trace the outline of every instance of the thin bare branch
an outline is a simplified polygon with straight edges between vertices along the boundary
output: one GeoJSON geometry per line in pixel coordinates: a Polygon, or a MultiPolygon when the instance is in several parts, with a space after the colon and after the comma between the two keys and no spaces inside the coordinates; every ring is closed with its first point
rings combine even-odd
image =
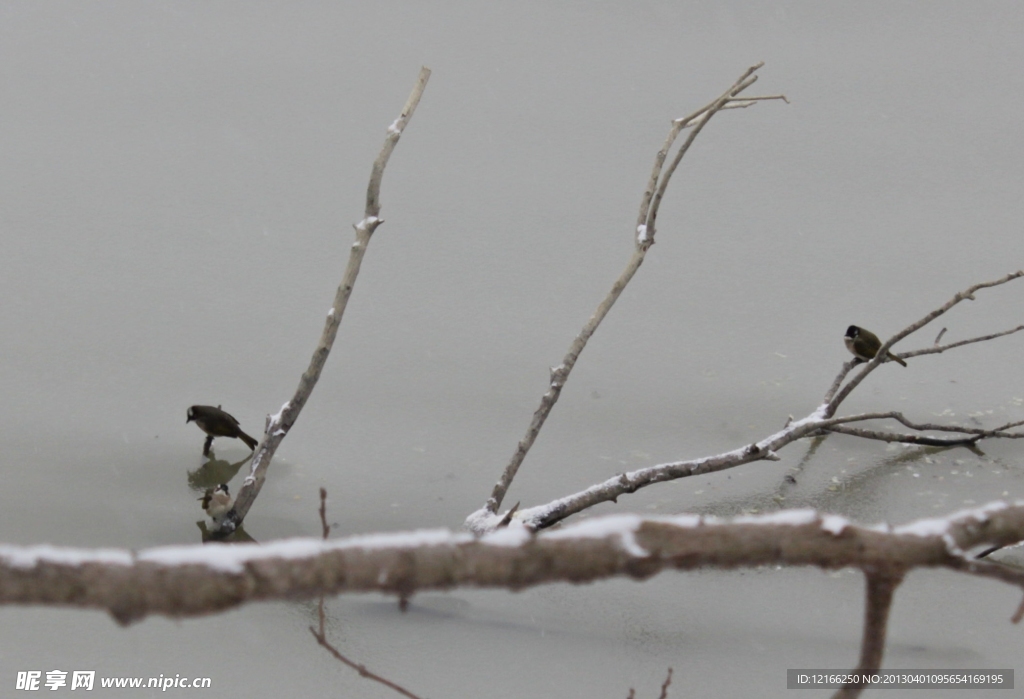
{"type": "Polygon", "coordinates": [[[837,431],[836,426],[854,422],[872,420],[893,419],[911,429],[922,432],[933,431],[948,432],[975,435],[979,438],[1000,438],[1011,439],[1024,438],[1024,433],[1015,433],[1005,431],[1011,428],[1024,425],[1024,421],[1006,423],[995,428],[988,429],[961,425],[950,425],[935,423],[920,423],[912,421],[898,411],[879,412],[855,414],[825,420],[820,423],[822,428],[837,431]]]}
{"type": "Polygon", "coordinates": [[[822,422],[821,430],[888,442],[897,442],[929,446],[946,447],[961,446],[974,447],[980,440],[990,438],[1019,439],[1024,438],[1024,433],[1011,432],[1005,431],[1011,428],[1024,425],[1024,421],[1011,422],[992,429],[977,428],[960,425],[947,425],[932,423],[917,423],[910,420],[898,411],[868,413],[835,418],[822,422]],[[888,432],[851,427],[844,423],[878,419],[894,419],[909,428],[921,432],[935,431],[955,433],[973,436],[967,437],[942,438],[930,436],[888,432]]]}
{"type": "Polygon", "coordinates": [[[328,313],[320,340],[292,398],[282,406],[278,413],[269,418],[264,436],[253,456],[250,473],[236,497],[233,509],[221,521],[216,532],[219,537],[227,536],[243,521],[263,486],[270,463],[278,447],[294,424],[317,382],[333,345],[343,316],[360,270],[360,266],[372,234],[383,222],[378,216],[380,209],[379,195],[384,169],[405,127],[415,111],[430,75],[430,69],[422,67],[417,82],[398,119],[389,126],[383,147],[373,167],[368,187],[364,218],[355,225],[355,241],[351,247],[348,263],[331,308],[328,313]]]}
{"type": "MultiPolygon", "coordinates": [[[[318,610],[318,629],[309,626],[309,629],[320,645],[326,649],[338,660],[358,672],[360,676],[377,682],[411,699],[421,699],[403,687],[387,679],[368,670],[364,665],[353,661],[343,654],[326,639],[326,620],[324,595],[321,593],[319,597],[318,610]]],[[[327,541],[329,533],[329,528],[326,517],[326,505],[327,491],[322,486],[319,491],[320,495],[320,504],[319,511],[322,527],[322,540],[327,541]]]]}
{"type": "Polygon", "coordinates": [[[843,382],[851,370],[861,363],[856,359],[852,359],[844,363],[842,368],[833,381],[823,399],[824,404],[830,404],[833,399],[840,388],[843,382]]]}
{"type": "Polygon", "coordinates": [[[658,699],[667,699],[668,695],[668,688],[671,684],[673,669],[670,667],[668,670],[666,678],[662,685],[660,694],[658,699]]]}
{"type": "Polygon", "coordinates": [[[842,425],[837,425],[825,429],[826,431],[844,434],[857,437],[882,441],[889,443],[897,442],[925,446],[943,447],[966,446],[974,446],[981,437],[942,438],[902,433],[887,432],[850,427],[842,425]]]}
{"type": "Polygon", "coordinates": [[[322,536],[325,541],[328,538],[330,530],[326,517],[326,504],[327,492],[325,488],[321,487],[319,490],[320,500],[320,505],[319,512],[322,528],[322,536]]]}
{"type": "Polygon", "coordinates": [[[736,101],[749,102],[769,100],[781,100],[789,105],[789,101],[784,94],[777,94],[779,95],[760,96],[733,98],[729,101],[736,101]]]}
{"type": "Polygon", "coordinates": [[[399,116],[389,127],[383,147],[374,164],[368,185],[365,214],[367,218],[379,216],[380,211],[380,191],[383,174],[388,161],[408,123],[412,117],[418,105],[432,71],[422,66],[416,83],[399,116]]]}
{"type": "Polygon", "coordinates": [[[319,644],[326,649],[338,660],[358,672],[360,676],[377,682],[410,699],[421,699],[419,697],[403,687],[369,670],[362,664],[356,663],[345,656],[326,640],[325,636],[312,627],[308,627],[310,631],[319,644]]]}
{"type": "Polygon", "coordinates": [[[833,415],[840,404],[872,371],[884,361],[889,349],[897,342],[923,327],[945,313],[964,300],[974,300],[976,292],[982,289],[994,287],[1007,283],[1024,275],[1024,270],[1019,270],[992,281],[979,283],[957,294],[946,303],[897,333],[884,342],[877,352],[875,357],[828,401],[827,417],[833,415]]]}
{"type": "Polygon", "coordinates": [[[923,355],[933,354],[937,354],[966,345],[989,340],[1013,334],[1024,330],[1024,324],[1014,328],[1000,332],[968,339],[940,346],[936,341],[935,346],[918,350],[902,353],[899,356],[904,359],[923,355]]]}
{"type": "MultiPolygon", "coordinates": [[[[882,571],[874,570],[865,570],[866,586],[865,617],[860,660],[854,673],[861,678],[877,672],[880,668],[885,646],[887,624],[895,590],[902,581],[904,572],[899,566],[882,571]]],[[[855,699],[860,696],[866,685],[860,681],[845,684],[833,695],[834,699],[855,699]]]]}
{"type": "MultiPolygon", "coordinates": [[[[663,146],[657,153],[649,182],[642,198],[635,234],[634,251],[628,263],[594,313],[574,340],[559,366],[551,367],[549,385],[532,417],[525,435],[520,441],[483,508],[470,516],[469,520],[496,514],[511,484],[559,397],[562,389],[585,346],[641,265],[647,252],[654,242],[657,213],[672,175],[697,135],[712,116],[723,108],[756,79],[753,73],[764,64],[760,63],[746,71],[723,95],[688,117],[674,121],[663,146]],[[677,152],[667,171],[662,171],[665,160],[682,128],[690,124],[695,117],[699,119],[677,152]]],[[[748,101],[783,98],[770,96],[757,98],[748,101]]]]}
{"type": "Polygon", "coordinates": [[[642,224],[652,245],[656,231],[656,223],[660,205],[673,174],[699,133],[716,112],[722,109],[730,100],[755,82],[757,77],[754,73],[765,64],[761,62],[750,67],[726,92],[699,112],[700,115],[690,131],[686,139],[680,147],[668,168],[661,177],[653,197],[649,211],[642,224]]]}

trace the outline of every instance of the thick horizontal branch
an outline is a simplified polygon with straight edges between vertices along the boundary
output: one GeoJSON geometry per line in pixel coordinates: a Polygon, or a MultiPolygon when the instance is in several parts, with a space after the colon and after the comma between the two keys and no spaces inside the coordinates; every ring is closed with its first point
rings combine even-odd
{"type": "MultiPolygon", "coordinates": [[[[154,614],[181,617],[209,614],[252,601],[314,598],[322,594],[377,592],[408,596],[422,590],[443,590],[463,586],[517,589],[553,582],[585,583],[622,575],[642,580],[666,569],[730,568],[766,565],[810,565],[828,569],[852,567],[895,571],[934,565],[992,578],[987,562],[977,570],[965,566],[966,552],[980,547],[1008,545],[1024,539],[1024,501],[993,504],[943,519],[924,520],[896,528],[856,526],[842,517],[801,510],[727,520],[693,515],[653,518],[625,515],[599,518],[536,535],[518,524],[480,538],[444,530],[354,537],[333,541],[309,538],[264,544],[216,544],[158,548],[141,551],[68,549],[45,546],[0,546],[0,604],[46,604],[106,610],[123,624],[154,614]]],[[[1024,573],[1012,572],[1000,579],[1024,587],[1024,573]]]]}

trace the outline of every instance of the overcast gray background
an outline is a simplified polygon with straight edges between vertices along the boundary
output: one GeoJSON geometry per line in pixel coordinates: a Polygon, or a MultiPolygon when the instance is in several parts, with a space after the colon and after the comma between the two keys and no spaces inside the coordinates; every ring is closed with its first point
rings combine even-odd
{"type": "MultiPolygon", "coordinates": [[[[137,548],[198,541],[201,433],[184,419],[192,403],[222,404],[254,435],[291,394],[315,344],[362,212],[369,167],[423,64],[434,70],[425,96],[389,165],[383,187],[383,215],[322,381],[279,453],[245,528],[258,540],[319,533],[316,488],[327,487],[336,535],[459,525],[485,499],[524,430],[554,365],[629,258],[639,198],[670,121],[715,98],[752,63],[767,61],[753,94],[784,92],[791,101],[721,114],[704,130],[671,186],[648,259],[586,351],[507,501],[539,504],[625,470],[735,448],[813,410],[846,356],[841,336],[849,323],[894,333],[967,286],[1022,267],[1021,213],[1024,7],[1016,3],[569,3],[2,2],[0,11],[0,416],[4,485],[0,492],[0,541],[137,548]]],[[[806,569],[666,574],[648,582],[419,596],[404,616],[384,597],[346,597],[330,602],[332,640],[357,659],[429,697],[490,696],[656,696],[667,667],[676,669],[671,697],[785,696],[785,668],[847,668],[856,662],[862,612],[860,575],[806,569]]],[[[309,637],[310,604],[261,604],[203,620],[147,620],[124,631],[99,612],[0,609],[0,686],[13,687],[17,670],[94,669],[101,676],[209,675],[219,696],[393,696],[335,662],[309,637]]],[[[810,505],[868,522],[902,522],[1022,493],[1020,445],[990,443],[981,457],[962,450],[933,453],[833,437],[799,471],[797,488],[781,485],[806,452],[806,442],[785,449],[782,460],[650,488],[596,512],[737,513],[810,505]]],[[[1020,599],[1012,588],[938,572],[915,572],[897,594],[886,667],[1014,668],[1024,648],[1024,632],[1007,621],[1020,599]]],[[[1024,417],[1020,337],[879,369],[851,400],[848,409],[900,409],[915,417],[997,423],[1024,417]]],[[[1011,286],[983,294],[897,349],[928,345],[944,324],[950,341],[1020,324],[1024,289],[1011,286]]],[[[236,462],[248,454],[242,443],[219,440],[217,457],[236,462]]]]}

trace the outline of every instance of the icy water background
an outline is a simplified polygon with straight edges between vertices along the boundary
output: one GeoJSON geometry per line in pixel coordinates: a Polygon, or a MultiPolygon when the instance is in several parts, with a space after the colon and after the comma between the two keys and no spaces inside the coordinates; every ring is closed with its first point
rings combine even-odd
{"type": "MultiPolygon", "coordinates": [[[[434,71],[423,101],[389,165],[383,187],[383,217],[322,380],[281,450],[245,527],[259,541],[318,533],[317,488],[326,487],[335,535],[460,525],[488,496],[565,349],[628,260],[640,195],[670,122],[714,98],[751,64],[767,61],[751,94],[785,93],[791,101],[720,114],[703,132],[671,185],[648,259],[586,351],[507,499],[537,505],[628,469],[736,448],[812,411],[846,357],[841,334],[853,322],[885,335],[909,324],[969,285],[1024,267],[1021,213],[1024,7],[1008,3],[459,3],[24,3],[0,2],[0,423],[4,484],[0,492],[0,541],[136,548],[198,541],[201,433],[184,419],[192,403],[222,404],[254,435],[292,393],[319,335],[362,211],[370,165],[423,64],[434,71]]],[[[655,697],[669,665],[676,670],[670,697],[785,696],[786,668],[850,668],[858,657],[863,588],[859,573],[762,569],[662,575],[650,581],[548,586],[516,594],[467,590],[417,596],[406,615],[387,597],[349,596],[329,602],[330,636],[345,652],[427,697],[534,696],[655,697]]],[[[100,612],[0,608],[0,687],[12,687],[18,670],[92,669],[102,676],[209,676],[220,696],[395,696],[336,663],[309,636],[313,605],[274,603],[181,622],[153,618],[123,630],[100,612]]],[[[593,512],[733,514],[809,505],[864,521],[900,523],[1024,493],[1021,444],[985,443],[983,454],[888,447],[841,437],[830,438],[807,460],[807,441],[788,447],[779,461],[658,485],[593,512]]],[[[1014,668],[1022,656],[1024,630],[1008,623],[1020,593],[995,583],[927,570],[911,574],[897,594],[885,663],[890,668],[1014,668]]],[[[1024,417],[1020,336],[879,369],[846,405],[848,410],[901,409],[914,418],[995,424],[1024,417]]],[[[1020,324],[1024,288],[1011,285],[979,296],[896,349],[928,346],[943,325],[951,341],[1020,324]]],[[[221,474],[249,453],[240,442],[215,444],[221,474]]]]}

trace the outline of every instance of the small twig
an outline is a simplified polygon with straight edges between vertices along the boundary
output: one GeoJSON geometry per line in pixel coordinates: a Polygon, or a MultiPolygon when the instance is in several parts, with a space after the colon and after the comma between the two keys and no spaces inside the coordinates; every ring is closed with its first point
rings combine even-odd
{"type": "Polygon", "coordinates": [[[661,688],[661,692],[658,699],[667,699],[668,695],[668,688],[671,683],[673,670],[670,666],[668,669],[667,676],[661,688]]]}
{"type": "MultiPolygon", "coordinates": [[[[871,420],[893,419],[909,428],[920,432],[935,431],[975,435],[974,437],[963,442],[972,444],[984,438],[1024,439],[1024,433],[1008,432],[1008,429],[1024,425],[1024,420],[1008,423],[989,429],[956,425],[948,425],[933,423],[918,423],[910,420],[898,411],[856,414],[822,421],[819,425],[823,431],[833,431],[887,441],[903,441],[898,434],[877,432],[869,435],[870,430],[865,430],[843,426],[847,423],[871,420]]],[[[962,443],[959,439],[950,441],[937,441],[931,446],[956,446],[962,443]]],[[[927,444],[921,440],[913,443],[927,444]]]]}
{"type": "Polygon", "coordinates": [[[503,528],[508,526],[513,518],[521,503],[517,502],[502,518],[500,522],[498,523],[497,528],[503,528]]]}
{"type": "Polygon", "coordinates": [[[936,346],[938,346],[943,336],[947,331],[947,327],[943,327],[937,335],[933,344],[936,346]]]}
{"type": "Polygon", "coordinates": [[[826,432],[832,432],[890,443],[894,442],[926,446],[943,447],[966,446],[975,446],[981,436],[957,438],[940,438],[909,434],[878,431],[839,425],[822,429],[826,432]]]}
{"type": "Polygon", "coordinates": [[[933,347],[916,350],[900,354],[900,358],[909,358],[924,355],[941,353],[951,349],[974,343],[985,341],[1005,336],[1024,330],[1024,324],[1011,329],[997,333],[972,338],[940,346],[937,341],[933,347]]]}
{"type": "Polygon", "coordinates": [[[322,536],[325,541],[328,538],[330,529],[326,519],[326,504],[327,492],[325,488],[321,487],[319,491],[320,495],[320,503],[319,514],[321,519],[322,529],[322,536]]]}
{"type": "Polygon", "coordinates": [[[365,665],[356,663],[345,656],[326,640],[325,636],[312,627],[309,627],[309,629],[320,645],[326,649],[338,660],[358,672],[360,676],[377,682],[410,699],[421,699],[419,697],[403,687],[367,669],[365,665]]]}
{"type": "MultiPolygon", "coordinates": [[[[319,596],[318,612],[319,630],[309,627],[309,629],[320,645],[325,648],[337,659],[358,672],[362,677],[373,680],[411,699],[421,699],[414,694],[397,684],[368,670],[364,665],[356,663],[345,656],[326,640],[325,620],[326,622],[324,595],[319,596]]],[[[321,519],[323,540],[327,540],[329,532],[326,516],[326,504],[327,492],[325,488],[320,487],[320,503],[319,514],[321,519]]]]}
{"type": "MultiPolygon", "coordinates": [[[[861,675],[874,673],[879,670],[884,652],[888,619],[895,590],[903,579],[904,571],[900,569],[882,571],[865,570],[866,586],[865,618],[860,660],[855,673],[861,675]]],[[[833,695],[833,699],[854,699],[860,696],[865,686],[862,682],[845,684],[833,695]]]]}
{"type": "Polygon", "coordinates": [[[430,75],[430,70],[423,66],[420,71],[417,82],[399,116],[388,129],[384,144],[374,164],[368,186],[364,218],[355,225],[355,241],[351,247],[348,263],[331,308],[327,315],[320,340],[292,398],[282,406],[278,413],[268,419],[265,434],[253,457],[250,474],[237,494],[234,507],[220,522],[216,533],[222,537],[228,535],[243,521],[262,488],[271,461],[280,443],[291,429],[316,385],[336,337],[343,316],[360,270],[361,264],[372,234],[384,221],[378,217],[380,210],[380,190],[384,169],[405,127],[415,111],[430,75]]]}
{"type": "Polygon", "coordinates": [[[827,437],[827,433],[823,433],[813,437],[810,445],[804,455],[796,466],[789,469],[778,489],[778,496],[784,499],[790,490],[798,484],[794,474],[800,474],[810,462],[827,437]]]}
{"type": "Polygon", "coordinates": [[[750,102],[766,100],[781,100],[789,105],[789,101],[784,94],[777,94],[779,95],[760,96],[737,98],[732,99],[744,102],[750,102]]]}
{"type": "Polygon", "coordinates": [[[850,371],[861,363],[857,359],[853,359],[844,363],[842,368],[833,381],[823,399],[824,404],[830,404],[850,371]]]}

